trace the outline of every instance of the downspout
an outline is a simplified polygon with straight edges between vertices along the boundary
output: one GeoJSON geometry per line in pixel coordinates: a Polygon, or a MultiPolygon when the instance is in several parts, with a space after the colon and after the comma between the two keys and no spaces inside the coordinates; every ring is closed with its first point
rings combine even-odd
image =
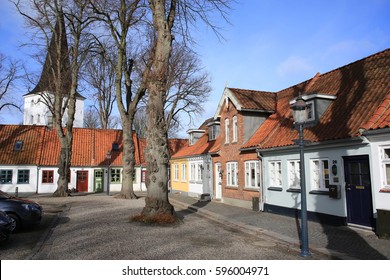
{"type": "Polygon", "coordinates": [[[263,212],[264,210],[265,197],[264,194],[264,184],[263,177],[264,179],[263,172],[264,174],[262,156],[259,150],[257,150],[257,155],[259,159],[259,168],[261,172],[260,173],[260,178],[261,176],[260,183],[259,200],[259,211],[263,212]]]}

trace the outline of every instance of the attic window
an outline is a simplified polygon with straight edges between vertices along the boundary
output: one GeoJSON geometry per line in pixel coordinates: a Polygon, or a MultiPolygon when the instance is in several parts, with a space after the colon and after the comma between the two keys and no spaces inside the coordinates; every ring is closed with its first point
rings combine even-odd
{"type": "Polygon", "coordinates": [[[112,151],[119,151],[119,144],[115,142],[113,143],[112,144],[112,151]]]}
{"type": "Polygon", "coordinates": [[[21,151],[23,146],[23,141],[21,140],[17,140],[14,145],[14,151],[21,151]]]}

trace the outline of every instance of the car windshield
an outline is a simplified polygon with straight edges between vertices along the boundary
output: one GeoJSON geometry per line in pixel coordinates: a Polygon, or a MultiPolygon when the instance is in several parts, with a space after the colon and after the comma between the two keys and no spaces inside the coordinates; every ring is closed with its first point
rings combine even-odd
{"type": "Polygon", "coordinates": [[[0,198],[11,198],[13,197],[9,195],[9,194],[2,191],[0,191],[0,198]]]}

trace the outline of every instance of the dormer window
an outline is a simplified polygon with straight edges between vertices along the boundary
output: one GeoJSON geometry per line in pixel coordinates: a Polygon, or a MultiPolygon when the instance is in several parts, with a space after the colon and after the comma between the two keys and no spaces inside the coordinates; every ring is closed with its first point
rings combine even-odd
{"type": "MultiPolygon", "coordinates": [[[[301,95],[302,98],[305,102],[307,107],[306,108],[306,120],[305,122],[310,125],[315,125],[320,119],[331,103],[331,102],[337,98],[335,95],[328,94],[312,93],[306,93],[301,95]]],[[[296,98],[294,98],[294,99],[290,101],[290,105],[292,105],[296,102],[296,98]]]]}
{"type": "Polygon", "coordinates": [[[112,142],[112,151],[119,151],[119,143],[114,142],[113,144],[112,142]]]}
{"type": "Polygon", "coordinates": [[[21,151],[23,146],[23,141],[21,140],[17,140],[14,145],[14,151],[21,151]]]}
{"type": "Polygon", "coordinates": [[[209,141],[215,140],[218,136],[220,131],[220,127],[219,122],[218,124],[214,124],[210,126],[209,131],[209,141]]]}
{"type": "Polygon", "coordinates": [[[205,130],[193,129],[191,129],[186,132],[189,134],[189,144],[190,146],[195,144],[200,137],[205,133],[205,130]]]}

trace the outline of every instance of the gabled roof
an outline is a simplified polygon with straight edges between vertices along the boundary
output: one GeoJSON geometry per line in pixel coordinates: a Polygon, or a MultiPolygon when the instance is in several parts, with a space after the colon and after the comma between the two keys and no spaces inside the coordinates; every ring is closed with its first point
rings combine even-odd
{"type": "Polygon", "coordinates": [[[390,69],[390,48],[383,51],[321,75],[317,74],[314,78],[283,90],[277,93],[277,109],[275,113],[271,114],[242,148],[256,147],[263,148],[270,148],[293,145],[293,140],[298,138],[298,133],[293,128],[293,121],[289,102],[301,93],[317,93],[336,96],[319,121],[315,126],[305,129],[305,139],[314,142],[355,137],[360,136],[360,128],[369,129],[381,128],[390,126],[389,109],[390,69]]]}
{"type": "Polygon", "coordinates": [[[208,133],[209,127],[208,128],[208,123],[213,121],[213,118],[209,118],[204,122],[202,124],[199,128],[199,131],[204,131],[203,135],[192,145],[189,145],[189,141],[186,142],[185,146],[178,150],[170,157],[174,159],[185,157],[196,156],[207,154],[211,148],[212,148],[216,141],[215,140],[211,141],[209,141],[208,133]]]}
{"type": "Polygon", "coordinates": [[[217,119],[220,115],[226,102],[227,97],[231,101],[238,111],[249,111],[260,112],[273,113],[275,112],[276,98],[276,94],[272,92],[262,91],[231,88],[226,87],[223,93],[219,102],[218,107],[215,114],[214,119],[217,119]]]}

